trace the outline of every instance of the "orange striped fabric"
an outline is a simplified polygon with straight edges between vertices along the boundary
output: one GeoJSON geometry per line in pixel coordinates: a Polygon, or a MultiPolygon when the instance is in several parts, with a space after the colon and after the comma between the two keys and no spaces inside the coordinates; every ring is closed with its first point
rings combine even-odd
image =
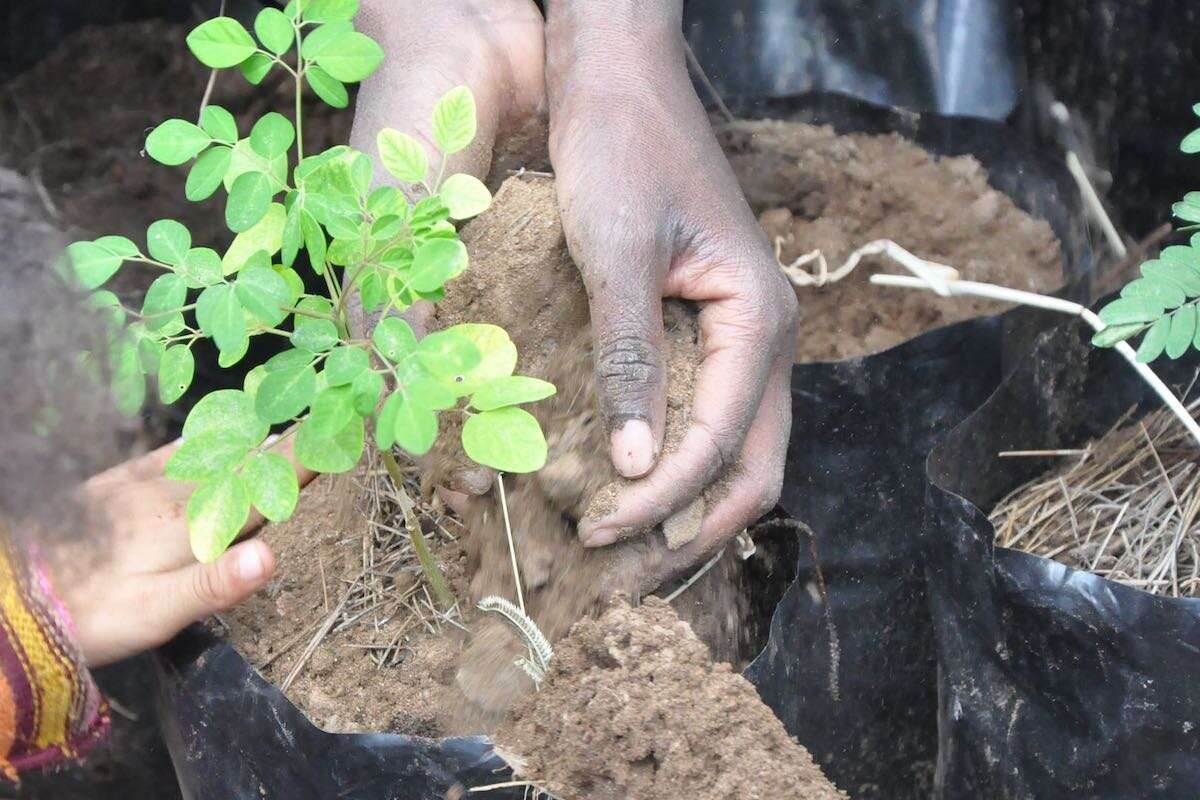
{"type": "Polygon", "coordinates": [[[105,736],[109,723],[107,708],[71,639],[69,617],[53,593],[44,571],[29,565],[35,553],[20,559],[0,522],[0,774],[13,781],[20,772],[65,759],[79,757],[105,736]]]}

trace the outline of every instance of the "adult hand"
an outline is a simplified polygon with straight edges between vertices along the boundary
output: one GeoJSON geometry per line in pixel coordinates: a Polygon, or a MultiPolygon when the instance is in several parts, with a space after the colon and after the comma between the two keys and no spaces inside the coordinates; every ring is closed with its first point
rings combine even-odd
{"type": "MultiPolygon", "coordinates": [[[[275,556],[264,542],[252,540],[235,545],[210,564],[197,563],[190,549],[185,507],[194,487],[165,478],[162,469],[179,444],[174,443],[111,469],[87,481],[77,492],[82,510],[97,530],[58,544],[48,536],[42,551],[56,591],[71,616],[82,652],[90,667],[102,666],[166,642],[187,625],[235,605],[266,585],[276,566],[275,556]]],[[[243,535],[262,525],[262,518],[255,513],[243,531],[243,535]]],[[[279,444],[275,451],[291,459],[291,439],[279,444]]],[[[297,468],[302,485],[313,477],[313,473],[297,468]]]]}
{"type": "Polygon", "coordinates": [[[617,471],[629,478],[642,478],[625,489],[611,515],[581,523],[579,533],[586,546],[602,546],[658,523],[689,504],[726,471],[737,465],[727,497],[707,511],[699,538],[657,567],[671,573],[699,560],[773,506],[779,496],[790,423],[789,375],[793,360],[797,313],[795,296],[743,196],[687,75],[682,28],[682,0],[549,0],[546,41],[551,154],[567,242],[588,286],[594,328],[597,377],[617,471]],[[678,449],[660,458],[666,402],[661,302],[667,296],[698,302],[704,350],[689,427],[678,449]]]}
{"type": "MultiPolygon", "coordinates": [[[[543,18],[531,0],[363,0],[357,25],[379,42],[388,55],[379,71],[363,83],[357,99],[351,145],[379,160],[375,140],[379,132],[388,126],[417,137],[427,146],[431,164],[438,165],[441,157],[433,142],[430,117],[437,100],[450,89],[466,84],[475,95],[478,114],[477,135],[471,146],[451,157],[445,174],[463,172],[484,179],[491,166],[494,144],[506,133],[539,116],[545,106],[543,18]]],[[[380,165],[376,174],[385,175],[380,165]]]]}

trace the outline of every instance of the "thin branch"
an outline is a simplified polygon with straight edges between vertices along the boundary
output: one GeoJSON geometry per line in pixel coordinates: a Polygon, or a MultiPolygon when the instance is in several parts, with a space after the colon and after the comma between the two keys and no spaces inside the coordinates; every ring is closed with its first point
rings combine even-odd
{"type": "MultiPolygon", "coordinates": [[[[970,281],[952,280],[944,282],[940,288],[920,277],[883,274],[871,275],[870,282],[875,285],[936,291],[940,294],[939,288],[947,289],[950,296],[971,296],[1051,310],[1080,317],[1097,332],[1104,330],[1107,326],[1096,314],[1086,307],[1074,302],[1025,291],[970,281]]],[[[1138,361],[1135,352],[1127,342],[1120,342],[1114,347],[1145,381],[1186,428],[1198,444],[1200,444],[1200,427],[1178,398],[1148,365],[1138,361]]]]}
{"type": "Polygon", "coordinates": [[[502,473],[497,473],[497,482],[510,555],[514,576],[518,605],[522,614],[527,614],[525,606],[513,535],[509,515],[502,473]]]}

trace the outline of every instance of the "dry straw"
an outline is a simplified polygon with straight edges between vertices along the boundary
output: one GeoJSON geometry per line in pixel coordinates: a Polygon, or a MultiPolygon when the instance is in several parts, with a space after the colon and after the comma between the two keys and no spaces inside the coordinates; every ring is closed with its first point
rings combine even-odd
{"type": "MultiPolygon", "coordinates": [[[[1200,596],[1200,467],[1194,441],[1170,411],[1161,409],[1135,421],[1132,410],[1078,456],[1068,456],[1072,462],[1017,489],[1001,501],[991,513],[998,545],[1040,555],[1161,596],[1200,596]]],[[[1193,400],[1187,409],[1194,418],[1200,410],[1200,400],[1193,400]]]]}

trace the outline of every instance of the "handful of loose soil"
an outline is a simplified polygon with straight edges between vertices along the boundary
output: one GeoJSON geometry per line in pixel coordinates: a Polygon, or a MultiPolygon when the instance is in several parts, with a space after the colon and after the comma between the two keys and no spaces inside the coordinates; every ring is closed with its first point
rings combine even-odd
{"type": "Polygon", "coordinates": [[[846,797],[823,774],[808,752],[795,742],[745,678],[733,672],[728,664],[713,662],[705,646],[666,602],[652,598],[636,609],[619,600],[597,620],[583,619],[558,645],[542,690],[517,704],[495,738],[501,751],[519,764],[518,775],[561,800],[623,800],[628,797],[643,800],[724,800],[728,798],[795,798],[799,800],[833,800],[846,797]]]}

